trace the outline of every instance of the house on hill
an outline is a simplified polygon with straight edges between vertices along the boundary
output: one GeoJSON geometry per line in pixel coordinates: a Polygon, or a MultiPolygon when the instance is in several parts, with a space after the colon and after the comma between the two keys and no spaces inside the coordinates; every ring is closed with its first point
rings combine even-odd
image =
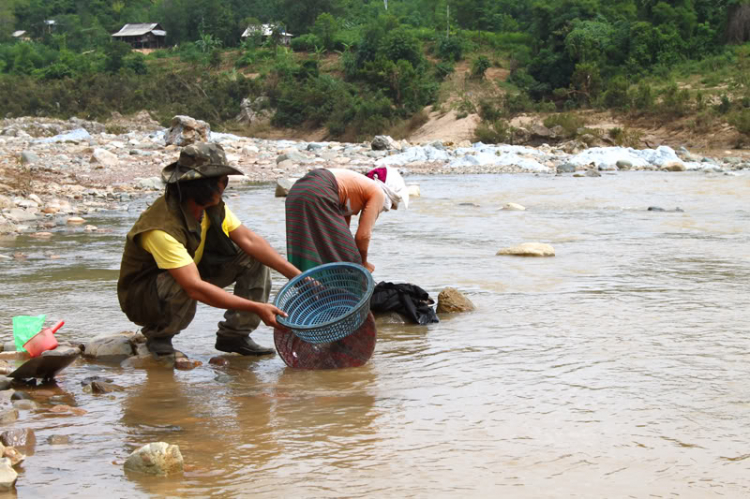
{"type": "Polygon", "coordinates": [[[287,33],[285,29],[279,26],[268,24],[263,24],[259,26],[255,25],[248,26],[240,37],[244,40],[257,32],[260,32],[263,39],[265,40],[269,38],[273,35],[274,29],[277,29],[280,38],[279,42],[284,45],[289,45],[293,36],[291,33],[287,33]]]}
{"type": "Polygon", "coordinates": [[[25,30],[17,30],[12,33],[12,37],[16,39],[26,41],[30,41],[30,37],[29,36],[25,30]]]}
{"type": "Polygon", "coordinates": [[[130,44],[133,49],[155,49],[165,47],[166,33],[158,23],[145,23],[143,24],[126,24],[116,33],[112,35],[113,38],[130,44]]]}

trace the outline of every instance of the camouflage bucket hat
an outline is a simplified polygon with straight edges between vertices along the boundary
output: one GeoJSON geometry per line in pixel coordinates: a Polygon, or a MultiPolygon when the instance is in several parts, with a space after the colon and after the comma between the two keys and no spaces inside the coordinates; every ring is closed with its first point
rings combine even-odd
{"type": "Polygon", "coordinates": [[[178,160],[164,168],[161,173],[164,183],[184,182],[204,178],[217,177],[225,175],[245,175],[239,170],[229,165],[224,151],[220,144],[206,143],[197,143],[186,146],[181,152],[178,160]]]}

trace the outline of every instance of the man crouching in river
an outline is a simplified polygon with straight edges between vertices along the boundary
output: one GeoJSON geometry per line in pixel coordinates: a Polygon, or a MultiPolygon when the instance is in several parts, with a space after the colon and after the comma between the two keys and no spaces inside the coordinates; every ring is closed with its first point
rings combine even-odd
{"type": "Polygon", "coordinates": [[[227,311],[219,324],[215,348],[220,351],[251,355],[274,354],[274,349],[259,346],[249,336],[262,320],[268,326],[277,327],[276,315],[287,315],[268,301],[271,284],[269,266],[290,279],[301,272],[277,253],[267,241],[244,226],[222,201],[222,195],[228,183],[228,175],[243,175],[228,164],[223,148],[219,144],[198,143],[184,148],[177,161],[162,169],[162,178],[167,183],[166,193],[144,211],[127,235],[118,284],[118,296],[121,308],[130,320],[142,327],[142,332],[146,337],[148,350],[155,355],[173,355],[172,338],[192,322],[198,301],[227,311]],[[233,295],[222,288],[235,283],[233,295]]]}

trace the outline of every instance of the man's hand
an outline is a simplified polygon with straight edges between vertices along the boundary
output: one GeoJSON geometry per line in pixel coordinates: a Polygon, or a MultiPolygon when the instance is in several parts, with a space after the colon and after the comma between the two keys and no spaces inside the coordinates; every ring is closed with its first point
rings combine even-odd
{"type": "Polygon", "coordinates": [[[276,319],[276,316],[279,315],[283,317],[287,317],[288,315],[280,309],[272,304],[268,303],[259,304],[259,307],[256,313],[261,319],[265,325],[274,328],[286,329],[285,327],[279,324],[276,319]]]}

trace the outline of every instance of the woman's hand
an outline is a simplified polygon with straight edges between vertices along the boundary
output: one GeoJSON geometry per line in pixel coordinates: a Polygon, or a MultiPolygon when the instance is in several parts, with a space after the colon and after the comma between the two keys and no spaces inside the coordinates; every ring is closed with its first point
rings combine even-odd
{"type": "Polygon", "coordinates": [[[365,261],[364,263],[363,261],[363,266],[372,273],[375,269],[374,265],[369,262],[365,261]]]}
{"type": "Polygon", "coordinates": [[[276,321],[276,316],[279,315],[283,317],[287,317],[286,313],[272,304],[268,303],[263,304],[259,304],[259,308],[257,312],[256,312],[266,326],[275,328],[286,329],[276,321]]]}

